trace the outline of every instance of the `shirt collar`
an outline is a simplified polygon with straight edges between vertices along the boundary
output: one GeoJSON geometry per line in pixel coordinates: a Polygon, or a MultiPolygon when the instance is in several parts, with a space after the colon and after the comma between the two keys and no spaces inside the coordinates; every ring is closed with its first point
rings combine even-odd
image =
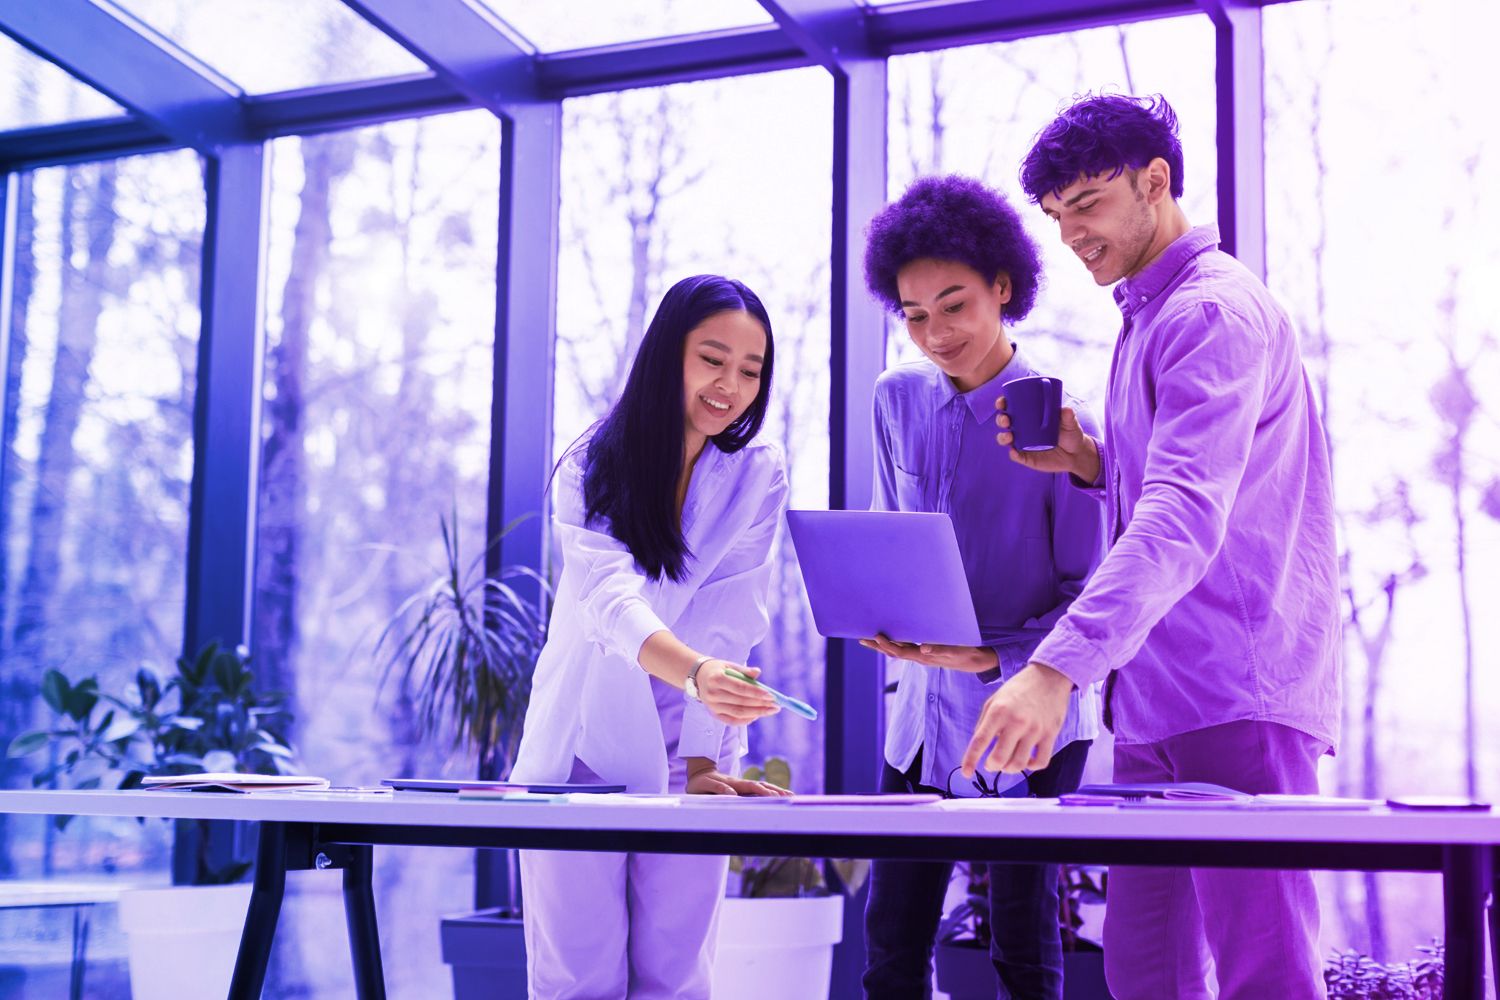
{"type": "Polygon", "coordinates": [[[1220,241],[1217,226],[1211,224],[1192,228],[1172,243],[1153,261],[1136,274],[1119,282],[1113,290],[1114,297],[1121,310],[1128,316],[1160,294],[1186,264],[1200,254],[1219,245],[1220,241]]]}
{"type": "MultiPolygon", "coordinates": [[[[1002,394],[1004,384],[1012,380],[1033,375],[1034,371],[1022,354],[1019,344],[1013,342],[1014,352],[1003,369],[987,382],[965,393],[958,393],[955,387],[952,395],[962,398],[977,422],[994,421],[996,414],[996,402],[1002,394]]],[[[952,382],[945,377],[944,381],[952,388],[952,382]]]]}

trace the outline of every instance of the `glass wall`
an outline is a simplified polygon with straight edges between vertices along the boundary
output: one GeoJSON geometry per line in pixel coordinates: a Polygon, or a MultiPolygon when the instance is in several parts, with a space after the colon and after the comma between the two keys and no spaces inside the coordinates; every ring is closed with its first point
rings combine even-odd
{"type": "MultiPolygon", "coordinates": [[[[204,189],[200,160],[190,152],[180,152],[33,171],[16,177],[17,220],[0,466],[0,691],[0,730],[6,737],[53,722],[38,694],[45,671],[57,668],[74,682],[97,673],[102,691],[124,694],[123,685],[143,661],[169,668],[182,641],[189,490],[193,465],[192,420],[199,327],[199,255],[204,223],[204,189]]],[[[3,817],[0,821],[0,874],[23,877],[106,872],[165,879],[170,830],[163,824],[100,820],[74,822],[61,833],[39,818],[3,817]]],[[[39,753],[0,763],[4,787],[31,787],[31,775],[54,761],[39,753]]],[[[67,788],[95,774],[82,772],[59,780],[67,788]]]]}
{"type": "MultiPolygon", "coordinates": [[[[104,693],[125,697],[127,683],[143,662],[168,673],[182,644],[199,318],[200,249],[204,228],[204,183],[200,159],[188,151],[32,171],[14,177],[16,225],[5,377],[4,411],[0,421],[0,744],[32,728],[50,728],[55,721],[39,695],[45,673],[55,668],[73,683],[94,675],[104,693]]],[[[29,879],[138,884],[168,881],[172,826],[123,818],[74,819],[61,830],[45,816],[0,816],[0,874],[17,899],[27,898],[29,879]]],[[[82,911],[32,908],[0,913],[0,996],[65,995],[71,923],[82,911]]],[[[125,991],[124,945],[112,912],[94,913],[89,954],[89,988],[125,991]]],[[[57,750],[0,760],[0,788],[30,788],[35,775],[62,762],[57,750]]],[[[117,780],[92,761],[44,783],[63,788],[117,780]]]]}
{"type": "MultiPolygon", "coordinates": [[[[252,648],[266,686],[292,692],[296,717],[293,739],[303,768],[345,784],[372,784],[399,775],[471,777],[477,766],[474,753],[451,749],[448,734],[422,738],[411,702],[394,679],[383,686],[373,644],[404,598],[442,574],[440,519],[456,516],[459,539],[471,556],[484,545],[499,188],[499,122],[489,112],[475,111],[273,143],[260,486],[252,648]]],[[[425,994],[424,984],[445,979],[436,937],[440,914],[466,909],[472,894],[472,854],[460,851],[413,851],[377,851],[376,891],[391,992],[425,994]]],[[[348,954],[312,929],[342,925],[338,880],[290,880],[286,921],[297,930],[277,935],[275,995],[322,995],[348,986],[348,954]]]]}
{"type": "MultiPolygon", "coordinates": [[[[808,69],[573,99],[565,103],[561,236],[553,450],[557,456],[607,409],[618,393],[649,319],[665,289],[682,277],[705,271],[740,278],[761,295],[771,317],[778,347],[773,402],[764,432],[780,442],[788,458],[793,507],[828,506],[829,276],[832,93],[826,71],[808,69]]],[[[772,632],[751,658],[779,688],[816,700],[822,689],[824,644],[813,626],[792,549],[784,535],[778,540],[770,603],[772,632]]],[[[822,783],[822,726],[782,713],[752,728],[751,761],[777,754],[790,758],[797,790],[819,790],[822,783]]]]}
{"type": "MultiPolygon", "coordinates": [[[[1265,8],[1268,282],[1294,314],[1327,420],[1337,480],[1346,612],[1345,742],[1325,767],[1325,789],[1354,796],[1441,791],[1493,798],[1500,761],[1500,684],[1485,657],[1500,638],[1492,608],[1500,592],[1500,416],[1491,397],[1499,382],[1500,128],[1476,93],[1500,11],[1476,2],[1305,0],[1265,8]]],[[[488,112],[468,112],[273,142],[265,288],[266,341],[252,646],[262,684],[292,693],[300,767],[351,784],[403,773],[471,775],[474,754],[418,732],[413,703],[395,682],[383,685],[373,641],[404,598],[440,572],[439,518],[453,516],[467,553],[483,544],[493,361],[500,126],[488,112]]],[[[183,151],[39,170],[14,177],[17,217],[0,459],[0,733],[48,723],[36,692],[49,666],[116,688],[141,661],[166,665],[180,652],[204,207],[201,161],[183,151]]],[[[565,107],[553,456],[611,404],[662,290],[683,275],[709,270],[742,278],[763,295],[775,324],[781,359],[768,429],[790,459],[794,507],[828,504],[830,85],[824,70],[807,69],[569,99],[565,107]]],[[[1182,116],[1189,218],[1215,219],[1214,37],[1208,18],[1192,16],[891,58],[888,166],[892,198],[919,174],[954,171],[978,176],[1014,197],[1045,252],[1047,282],[1035,313],[1011,332],[1037,361],[1098,406],[1119,321],[1113,302],[1060,246],[1054,226],[1021,199],[1015,173],[1034,133],[1075,94],[1103,90],[1164,94],[1182,116]]],[[[266,59],[186,0],[132,0],[122,5],[253,94],[420,69],[412,57],[335,3],[275,5],[309,16],[306,59],[266,59]]],[[[425,995],[446,978],[436,947],[439,915],[467,908],[473,883],[469,853],[378,851],[377,890],[391,993],[425,995]]],[[[171,835],[164,824],[95,820],[57,831],[39,819],[0,817],[0,878],[104,873],[164,881],[171,835]]],[[[1442,930],[1436,878],[1350,874],[1324,877],[1325,943],[1399,960],[1442,930]]],[[[268,996],[347,996],[348,971],[334,879],[292,879],[268,996]]],[[[789,544],[777,544],[770,636],[752,657],[782,689],[818,700],[824,659],[789,544]]],[[[0,130],[124,114],[120,107],[1,37],[0,69],[18,84],[0,97],[0,130]]],[[[787,755],[799,791],[821,789],[824,730],[784,713],[755,727],[751,760],[787,755]]],[[[718,4],[661,20],[662,31],[765,21],[761,7],[718,4]]],[[[493,0],[545,51],[576,44],[527,19],[540,4],[493,0]]],[[[237,4],[245,39],[275,35],[262,5],[237,4]]],[[[0,760],[0,786],[24,787],[44,760],[0,760]]],[[[607,42],[655,30],[632,15],[593,26],[607,42]]],[[[894,321],[887,343],[891,363],[918,356],[894,321]]]]}
{"type": "MultiPolygon", "coordinates": [[[[1334,459],[1346,612],[1344,746],[1326,768],[1324,788],[1354,795],[1453,793],[1489,798],[1499,794],[1500,740],[1491,722],[1500,712],[1500,684],[1487,656],[1500,640],[1494,608],[1500,595],[1500,423],[1492,388],[1500,384],[1500,347],[1496,340],[1500,295],[1491,276],[1500,271],[1500,124],[1475,95],[1496,13],[1489,5],[1385,0],[1356,3],[1317,0],[1266,8],[1266,159],[1269,284],[1294,313],[1323,405],[1334,459]]],[[[1330,876],[1324,887],[1326,942],[1401,961],[1442,931],[1441,895],[1436,877],[1367,875],[1330,876]]]]}
{"type": "MultiPolygon", "coordinates": [[[[898,197],[916,176],[954,172],[979,178],[1004,193],[1020,211],[1044,252],[1044,285],[1032,314],[1009,332],[1040,368],[1059,372],[1073,392],[1099,406],[1120,316],[1111,296],[1099,288],[1059,240],[1056,226],[1028,202],[1019,186],[1019,167],[1036,133],[1079,94],[1105,91],[1165,95],[1180,115],[1184,156],[1184,209],[1195,224],[1214,222],[1217,213],[1213,29],[1206,17],[1190,16],[895,57],[890,60],[888,175],[891,198],[898,197]]],[[[891,363],[920,358],[904,329],[893,320],[887,343],[891,363]]]]}
{"type": "MultiPolygon", "coordinates": [[[[1184,154],[1184,210],[1196,225],[1217,219],[1213,28],[1207,17],[1190,16],[902,56],[890,59],[888,171],[890,198],[898,198],[915,177],[952,172],[977,177],[1001,192],[1014,204],[1043,253],[1043,284],[1032,314],[1006,331],[1040,369],[1055,373],[1101,417],[1111,354],[1121,317],[1110,293],[1100,289],[1058,237],[1057,226],[1027,200],[1019,185],[1019,168],[1037,132],[1078,95],[1091,92],[1162,93],[1179,113],[1184,154]]],[[[888,365],[922,359],[897,317],[890,318],[887,342],[888,365]]],[[[1109,780],[1112,742],[1107,730],[1095,741],[1085,780],[1109,780]]]]}

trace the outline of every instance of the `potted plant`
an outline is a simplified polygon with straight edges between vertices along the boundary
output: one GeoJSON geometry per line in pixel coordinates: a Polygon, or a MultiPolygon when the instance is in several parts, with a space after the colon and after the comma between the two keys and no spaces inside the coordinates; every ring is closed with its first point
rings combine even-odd
{"type": "MultiPolygon", "coordinates": [[[[823,864],[808,858],[733,857],[730,861],[729,894],[721,907],[712,994],[718,1000],[826,1000],[829,993],[834,946],[842,939],[844,895],[856,894],[868,873],[867,860],[829,860],[826,865],[832,878],[845,892],[830,891],[823,864]]],[[[789,764],[784,758],[772,757],[763,768],[749,767],[743,776],[792,788],[789,764]]]]}
{"type": "MultiPolygon", "coordinates": [[[[965,897],[941,923],[935,955],[937,986],[954,1000],[969,1000],[994,996],[997,978],[989,955],[990,941],[988,866],[960,862],[956,867],[957,876],[964,880],[965,897]]],[[[1059,922],[1064,961],[1064,1000],[1109,1000],[1110,996],[1104,977],[1102,947],[1084,935],[1085,913],[1083,908],[1104,903],[1107,877],[1103,869],[1076,865],[1059,866],[1059,922]]]]}
{"type": "MultiPolygon", "coordinates": [[[[402,687],[415,700],[419,729],[424,737],[449,737],[454,748],[465,748],[477,754],[477,778],[496,781],[509,772],[518,747],[535,663],[544,643],[550,587],[540,575],[527,567],[506,567],[496,577],[486,574],[486,557],[514,523],[467,563],[461,555],[455,514],[452,521],[440,517],[444,559],[440,572],[402,602],[375,644],[376,658],[384,663],[385,677],[398,674],[402,687]],[[530,599],[509,582],[520,579],[529,583],[537,595],[530,599]]],[[[441,930],[443,960],[453,968],[455,998],[526,996],[525,956],[514,851],[503,852],[506,892],[501,905],[485,905],[490,880],[486,867],[502,852],[480,851],[477,872],[479,912],[444,917],[441,930]]]]}
{"type": "MultiPolygon", "coordinates": [[[[136,788],[145,777],[209,771],[275,774],[288,773],[294,756],[284,733],[290,721],[282,694],[257,691],[245,649],[224,650],[212,642],[195,656],[178,658],[175,675],[165,678],[151,665],[140,667],[120,694],[103,692],[96,675],[71,682],[59,671],[49,670],[42,681],[41,696],[58,718],[53,728],[25,733],[11,741],[8,756],[19,757],[50,749],[49,762],[33,776],[33,786],[56,786],[65,778],[73,789],[136,788]]],[[[120,898],[120,924],[128,936],[132,995],[137,999],[226,994],[252,886],[242,880],[252,865],[246,825],[177,820],[177,873],[187,884],[164,889],[135,889],[120,898]]],[[[54,817],[58,829],[65,828],[70,817],[54,817]]]]}
{"type": "Polygon", "coordinates": [[[1323,973],[1329,1000],[1441,1000],[1444,995],[1444,944],[1436,939],[1432,945],[1417,948],[1419,955],[1411,961],[1387,964],[1379,962],[1354,950],[1335,952],[1323,973]]]}

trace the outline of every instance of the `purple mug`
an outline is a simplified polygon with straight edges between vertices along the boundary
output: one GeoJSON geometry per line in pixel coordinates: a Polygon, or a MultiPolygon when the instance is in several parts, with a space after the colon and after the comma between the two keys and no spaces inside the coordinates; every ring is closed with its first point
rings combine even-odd
{"type": "Polygon", "coordinates": [[[1048,450],[1057,447],[1062,405],[1062,384],[1060,379],[1042,376],[1033,376],[1013,380],[1003,384],[1003,389],[1013,442],[1012,446],[1023,451],[1048,450]]]}

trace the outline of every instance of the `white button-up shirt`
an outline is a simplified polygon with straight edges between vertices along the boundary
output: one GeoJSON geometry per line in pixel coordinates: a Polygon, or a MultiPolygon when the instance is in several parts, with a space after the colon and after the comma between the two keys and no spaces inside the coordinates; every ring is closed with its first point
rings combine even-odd
{"type": "MultiPolygon", "coordinates": [[[[710,440],[693,470],[682,514],[682,529],[690,552],[683,581],[649,578],[627,548],[596,523],[585,524],[582,484],[582,444],[562,460],[555,481],[553,527],[562,550],[563,566],[552,610],[547,641],[539,657],[513,781],[566,781],[577,758],[603,779],[637,792],[666,792],[668,779],[667,743],[647,672],[638,663],[639,648],[650,635],[665,628],[700,653],[742,664],[769,628],[767,601],[771,571],[771,550],[789,491],[782,456],[775,444],[754,441],[736,453],[723,453],[710,440]]],[[[685,704],[676,756],[714,758],[722,770],[732,774],[747,749],[745,729],[722,725],[697,701],[685,704]]]]}

